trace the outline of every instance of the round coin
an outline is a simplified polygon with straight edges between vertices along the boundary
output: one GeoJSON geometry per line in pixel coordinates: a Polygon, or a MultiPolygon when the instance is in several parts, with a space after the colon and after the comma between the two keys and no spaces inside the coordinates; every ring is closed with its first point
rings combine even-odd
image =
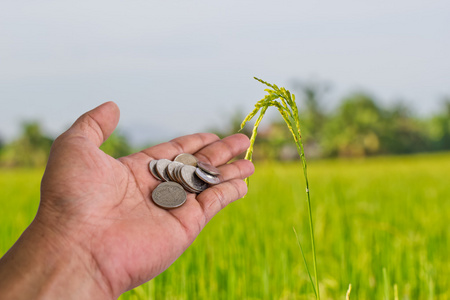
{"type": "Polygon", "coordinates": [[[157,161],[155,169],[160,178],[164,181],[170,181],[170,179],[167,174],[166,171],[167,166],[171,163],[171,161],[167,159],[161,159],[157,161]]]}
{"type": "Polygon", "coordinates": [[[194,194],[200,193],[200,191],[194,190],[183,182],[181,180],[179,183],[187,192],[192,193],[196,193],[194,194]]]}
{"type": "Polygon", "coordinates": [[[177,182],[181,184],[182,184],[181,178],[180,175],[181,168],[185,165],[183,164],[180,165],[175,167],[174,171],[173,172],[174,178],[175,176],[176,182],[177,182]]]}
{"type": "Polygon", "coordinates": [[[186,165],[181,168],[180,173],[180,177],[184,183],[188,186],[193,190],[198,192],[199,193],[203,191],[208,188],[208,184],[198,178],[199,177],[195,174],[195,170],[198,168],[188,165],[186,165]]]}
{"type": "Polygon", "coordinates": [[[161,181],[162,181],[162,180],[157,173],[156,168],[156,166],[157,160],[153,160],[151,161],[150,161],[149,165],[149,169],[152,175],[157,179],[161,181]]]}
{"type": "Polygon", "coordinates": [[[198,161],[197,166],[197,167],[210,174],[213,175],[217,176],[220,175],[220,170],[217,168],[207,163],[200,161],[198,161]]]}
{"type": "Polygon", "coordinates": [[[169,178],[173,181],[177,182],[178,180],[175,176],[174,172],[177,166],[183,166],[183,164],[179,162],[174,161],[167,165],[166,172],[169,178]]]}
{"type": "Polygon", "coordinates": [[[218,176],[215,176],[208,173],[203,170],[203,169],[198,168],[195,170],[195,174],[203,181],[209,184],[214,185],[219,184],[221,181],[218,176]]]}
{"type": "Polygon", "coordinates": [[[186,200],[187,195],[185,191],[181,185],[177,183],[173,182],[163,182],[154,189],[152,193],[152,199],[155,204],[163,208],[175,208],[180,206],[184,204],[186,200]]]}
{"type": "Polygon", "coordinates": [[[183,181],[181,177],[181,168],[186,165],[182,164],[181,165],[176,167],[174,171],[174,175],[176,179],[176,183],[177,182],[181,185],[182,185],[184,189],[188,192],[193,193],[197,193],[197,191],[196,191],[191,188],[185,183],[183,181]]]}
{"type": "Polygon", "coordinates": [[[188,165],[196,167],[198,161],[196,157],[191,154],[185,153],[181,153],[183,154],[180,154],[176,157],[175,157],[174,161],[180,162],[186,165],[188,165]]]}

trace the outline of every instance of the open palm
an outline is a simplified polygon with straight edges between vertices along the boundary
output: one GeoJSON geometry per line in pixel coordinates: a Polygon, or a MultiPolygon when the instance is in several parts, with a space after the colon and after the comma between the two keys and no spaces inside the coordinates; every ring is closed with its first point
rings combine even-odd
{"type": "Polygon", "coordinates": [[[194,240],[209,220],[219,211],[231,202],[244,196],[247,190],[243,179],[253,172],[253,166],[249,161],[240,160],[225,164],[248,147],[248,137],[238,134],[220,140],[216,135],[206,133],[184,136],[116,160],[102,152],[99,147],[112,132],[118,123],[119,111],[114,103],[108,102],[81,116],[70,129],[58,138],[54,143],[42,183],[41,192],[41,203],[36,220],[41,223],[52,227],[58,237],[89,255],[91,262],[100,275],[99,279],[110,291],[112,296],[116,297],[125,291],[145,282],[158,275],[174,262],[194,240]],[[170,210],[161,209],[151,201],[151,192],[160,182],[149,173],[148,164],[153,159],[172,159],[180,153],[192,153],[199,159],[220,168],[224,182],[209,188],[198,195],[188,193],[186,203],[181,207],[170,210]]]}

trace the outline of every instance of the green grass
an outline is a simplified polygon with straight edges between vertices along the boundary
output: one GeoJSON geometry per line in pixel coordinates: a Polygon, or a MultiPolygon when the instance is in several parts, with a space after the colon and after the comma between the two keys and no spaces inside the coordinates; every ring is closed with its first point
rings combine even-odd
{"type": "Polygon", "coordinates": [[[0,168],[0,255],[4,254],[19,237],[25,228],[29,225],[36,214],[39,202],[39,195],[40,181],[44,170],[23,169],[19,170],[6,170],[0,168]]]}
{"type": "MultiPolygon", "coordinates": [[[[320,272],[320,289],[322,299],[344,299],[350,283],[352,284],[350,299],[394,299],[396,288],[400,299],[450,299],[450,221],[450,187],[448,173],[450,169],[450,153],[439,154],[376,158],[363,160],[312,161],[308,163],[308,175],[311,188],[318,268],[320,272]]],[[[123,295],[120,299],[310,299],[315,297],[292,229],[293,225],[302,240],[307,259],[311,257],[306,199],[299,163],[273,163],[256,164],[256,173],[252,178],[248,197],[232,204],[212,220],[190,248],[165,272],[149,283],[123,295]]],[[[24,170],[0,170],[0,255],[8,249],[33,217],[39,200],[39,184],[42,171],[24,170]]]]}

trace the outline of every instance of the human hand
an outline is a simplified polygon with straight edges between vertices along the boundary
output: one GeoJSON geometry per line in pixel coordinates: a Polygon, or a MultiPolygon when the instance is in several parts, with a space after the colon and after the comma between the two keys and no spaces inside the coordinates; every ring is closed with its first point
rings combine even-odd
{"type": "MultiPolygon", "coordinates": [[[[46,281],[43,274],[40,279],[40,295],[79,298],[73,290],[83,291],[83,299],[94,298],[117,298],[120,294],[153,278],[162,272],[174,262],[194,240],[209,220],[226,205],[244,196],[248,190],[243,180],[254,172],[252,163],[244,159],[225,164],[231,159],[245,150],[249,144],[248,138],[240,133],[220,140],[216,135],[206,133],[184,136],[116,160],[98,149],[116,127],[120,112],[114,103],[108,102],[81,116],[70,129],[55,140],[41,186],[41,202],[36,218],[21,238],[0,262],[0,280],[7,265],[16,260],[14,271],[24,274],[23,268],[36,265],[41,260],[46,261],[46,266],[38,266],[34,273],[46,273],[54,281],[46,281]],[[201,160],[220,167],[224,182],[209,188],[198,195],[188,193],[186,202],[183,206],[170,210],[161,209],[151,201],[151,192],[160,182],[149,173],[148,164],[153,159],[172,158],[181,153],[191,153],[201,160]],[[63,280],[72,282],[61,289],[61,276],[69,276],[63,280]],[[17,264],[17,257],[28,256],[24,263],[17,264]],[[26,247],[32,247],[37,251],[29,251],[26,247]]],[[[26,278],[31,281],[32,276],[28,274],[26,278]]],[[[27,287],[34,285],[28,281],[27,287]]]]}

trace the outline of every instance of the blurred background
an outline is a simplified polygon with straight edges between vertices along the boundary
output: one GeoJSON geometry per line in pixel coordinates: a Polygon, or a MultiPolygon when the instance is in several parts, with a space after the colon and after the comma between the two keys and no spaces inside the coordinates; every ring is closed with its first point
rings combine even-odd
{"type": "MultiPolygon", "coordinates": [[[[348,288],[352,284],[350,299],[450,299],[450,226],[450,187],[448,180],[450,161],[450,1],[428,0],[364,1],[125,1],[1,1],[0,11],[0,256],[7,251],[33,219],[39,204],[39,186],[52,141],[85,112],[106,101],[115,101],[121,109],[121,119],[115,132],[101,148],[115,158],[185,134],[209,130],[223,136],[237,132],[244,117],[266,93],[254,76],[286,88],[296,95],[308,167],[321,299],[344,299],[348,288]]],[[[269,110],[260,127],[254,153],[256,172],[252,175],[248,195],[220,212],[207,226],[190,248],[167,270],[153,280],[125,294],[119,299],[313,299],[314,294],[292,227],[296,228],[308,264],[312,270],[312,257],[304,181],[295,146],[277,111],[269,110]]],[[[250,123],[242,132],[250,134],[250,123]]]]}
{"type": "MultiPolygon", "coordinates": [[[[442,150],[450,148],[450,83],[450,33],[450,3],[446,1],[402,1],[327,1],[321,4],[298,1],[229,1],[217,3],[206,1],[135,1],[125,4],[120,1],[94,1],[73,3],[49,1],[4,2],[0,11],[0,141],[2,165],[43,164],[51,140],[67,128],[79,115],[105,101],[114,100],[121,108],[121,121],[112,142],[104,148],[115,156],[181,135],[202,131],[213,131],[223,135],[236,132],[238,124],[264,94],[262,85],[252,79],[253,75],[286,88],[296,94],[302,114],[303,131],[309,157],[350,156],[442,150]]],[[[285,147],[284,131],[278,125],[279,120],[274,113],[263,125],[262,135],[267,141],[256,158],[271,156],[290,159],[292,151],[285,147]]]]}

